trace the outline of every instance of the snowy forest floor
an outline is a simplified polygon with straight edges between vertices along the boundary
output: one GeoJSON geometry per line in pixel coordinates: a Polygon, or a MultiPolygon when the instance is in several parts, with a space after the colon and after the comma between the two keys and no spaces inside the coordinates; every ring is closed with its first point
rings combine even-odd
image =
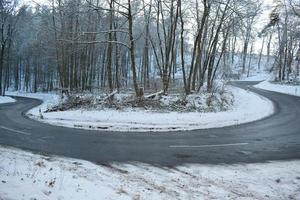
{"type": "Polygon", "coordinates": [[[280,199],[300,199],[300,161],[296,160],[294,161],[272,162],[257,164],[213,165],[190,164],[169,168],[139,163],[115,163],[103,165],[97,165],[87,161],[58,157],[50,157],[10,148],[0,147],[0,199],[18,200],[21,199],[55,199],[62,200],[67,199],[80,200],[85,199],[89,200],[98,199],[250,199],[271,199],[275,200],[280,199]]]}
{"type": "MultiPolygon", "coordinates": [[[[55,125],[76,128],[113,131],[137,131],[141,132],[146,131],[169,131],[188,130],[221,127],[240,124],[257,120],[268,116],[272,114],[274,110],[272,102],[261,96],[245,90],[233,87],[228,87],[228,89],[233,95],[233,100],[232,104],[226,111],[210,112],[178,112],[174,111],[160,112],[149,110],[130,109],[130,108],[120,110],[107,108],[98,110],[96,109],[87,109],[83,108],[64,111],[50,112],[44,112],[48,109],[59,104],[59,96],[54,94],[35,94],[10,92],[6,94],[12,95],[24,96],[41,99],[44,103],[28,112],[29,116],[37,120],[55,125]],[[253,109],[254,107],[260,109],[253,109]]],[[[202,99],[192,98],[192,104],[196,104],[202,99]]]]}

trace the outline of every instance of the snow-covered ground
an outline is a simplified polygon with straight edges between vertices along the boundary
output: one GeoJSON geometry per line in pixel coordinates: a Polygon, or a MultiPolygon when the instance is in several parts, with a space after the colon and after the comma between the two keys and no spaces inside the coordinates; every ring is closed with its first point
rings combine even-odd
{"type": "MultiPolygon", "coordinates": [[[[259,61],[259,56],[255,54],[253,58],[252,56],[252,60],[249,72],[249,74],[248,75],[249,56],[247,59],[247,64],[246,71],[245,73],[241,75],[240,80],[243,81],[260,81],[269,80],[274,75],[270,72],[271,70],[273,62],[274,64],[275,57],[270,57],[269,61],[268,58],[266,55],[262,55],[261,61],[260,64],[260,69],[258,69],[259,61]]],[[[240,57],[235,57],[235,62],[233,68],[234,66],[235,71],[238,71],[235,73],[240,73],[242,72],[238,70],[241,70],[242,62],[242,56],[238,56],[240,57]]]]}
{"type": "Polygon", "coordinates": [[[14,99],[10,97],[4,96],[0,96],[0,104],[9,103],[15,102],[15,99],[14,99]]]}
{"type": "Polygon", "coordinates": [[[247,75],[243,75],[241,78],[241,81],[260,81],[269,80],[271,76],[271,74],[269,73],[267,73],[263,71],[256,71],[258,72],[253,72],[248,78],[247,75]]]}
{"type": "Polygon", "coordinates": [[[15,149],[5,148],[0,146],[0,199],[18,200],[22,199],[65,200],[70,199],[74,200],[113,199],[226,199],[270,199],[274,200],[281,199],[300,199],[300,160],[293,161],[273,162],[260,164],[218,165],[208,165],[192,164],[170,168],[153,166],[140,163],[117,163],[102,165],[97,165],[86,161],[56,157],[50,157],[38,155],[15,149]]]}
{"type": "MultiPolygon", "coordinates": [[[[235,87],[231,87],[230,89],[234,95],[235,101],[233,107],[228,111],[212,113],[188,112],[175,112],[163,113],[147,111],[133,111],[131,110],[121,111],[109,109],[93,111],[91,110],[74,110],[59,112],[55,112],[43,113],[42,119],[39,113],[40,107],[42,112],[46,110],[47,106],[56,104],[59,99],[57,95],[41,94],[36,94],[30,97],[39,98],[45,101],[45,103],[29,112],[31,117],[38,120],[55,125],[77,128],[113,131],[166,131],[189,130],[229,126],[254,121],[268,116],[272,114],[274,110],[272,102],[265,98],[256,94],[235,87]]],[[[17,94],[21,96],[25,94],[17,94]]]]}
{"type": "Polygon", "coordinates": [[[275,84],[268,81],[264,81],[256,85],[255,86],[255,87],[266,90],[273,91],[277,92],[291,95],[300,96],[300,85],[295,85],[279,84],[275,84]]]}

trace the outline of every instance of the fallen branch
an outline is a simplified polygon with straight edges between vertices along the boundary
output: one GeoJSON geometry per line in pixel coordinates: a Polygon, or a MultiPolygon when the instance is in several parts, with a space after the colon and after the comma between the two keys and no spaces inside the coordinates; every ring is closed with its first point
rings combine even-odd
{"type": "Polygon", "coordinates": [[[107,100],[107,99],[111,99],[118,91],[117,90],[113,91],[113,92],[109,94],[101,100],[103,101],[103,102],[107,100]]]}
{"type": "Polygon", "coordinates": [[[159,95],[162,95],[163,93],[162,89],[161,91],[147,95],[146,97],[145,95],[145,98],[149,98],[152,99],[159,95]]]}

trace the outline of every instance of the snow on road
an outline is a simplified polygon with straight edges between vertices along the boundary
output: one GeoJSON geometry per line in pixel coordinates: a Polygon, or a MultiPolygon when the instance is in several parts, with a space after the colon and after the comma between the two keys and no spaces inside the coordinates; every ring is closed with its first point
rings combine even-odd
{"type": "Polygon", "coordinates": [[[10,97],[4,96],[0,96],[0,104],[9,103],[15,102],[15,99],[14,99],[10,97]]]}
{"type": "Polygon", "coordinates": [[[264,81],[260,83],[254,86],[254,87],[266,90],[273,91],[277,92],[291,95],[300,96],[300,85],[295,85],[279,84],[275,84],[268,81],[264,81]]]}
{"type": "Polygon", "coordinates": [[[58,112],[43,113],[43,119],[40,118],[39,109],[45,111],[47,106],[56,104],[58,100],[58,95],[40,94],[31,96],[31,97],[41,99],[45,101],[42,105],[29,111],[32,118],[55,125],[76,128],[112,131],[141,131],[139,132],[151,131],[155,132],[162,131],[169,131],[190,130],[229,126],[259,120],[272,114],[274,110],[272,102],[263,97],[248,91],[230,86],[230,89],[234,95],[235,101],[233,107],[228,111],[212,113],[188,112],[176,112],[162,113],[147,111],[135,111],[129,110],[125,111],[121,111],[109,109],[103,110],[74,110],[58,112]]]}
{"type": "Polygon", "coordinates": [[[260,164],[218,165],[208,165],[192,164],[170,168],[153,166],[147,164],[137,163],[118,163],[102,165],[98,165],[85,161],[65,158],[42,156],[15,149],[5,148],[0,146],[0,199],[8,199],[12,200],[27,199],[59,200],[68,199],[78,200],[111,199],[227,199],[271,199],[275,200],[280,199],[300,199],[300,160],[293,161],[273,162],[260,164]]]}

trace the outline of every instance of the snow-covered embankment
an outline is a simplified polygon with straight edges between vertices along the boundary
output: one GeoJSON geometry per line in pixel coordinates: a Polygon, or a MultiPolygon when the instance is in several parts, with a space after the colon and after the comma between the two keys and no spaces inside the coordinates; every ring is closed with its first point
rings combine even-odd
{"type": "Polygon", "coordinates": [[[0,96],[0,104],[8,103],[12,103],[15,102],[15,99],[14,99],[10,97],[4,96],[0,96]]]}
{"type": "Polygon", "coordinates": [[[296,96],[300,96],[300,85],[295,85],[279,84],[275,84],[268,81],[264,81],[254,86],[257,88],[263,89],[265,90],[277,92],[287,94],[296,96]]]}

